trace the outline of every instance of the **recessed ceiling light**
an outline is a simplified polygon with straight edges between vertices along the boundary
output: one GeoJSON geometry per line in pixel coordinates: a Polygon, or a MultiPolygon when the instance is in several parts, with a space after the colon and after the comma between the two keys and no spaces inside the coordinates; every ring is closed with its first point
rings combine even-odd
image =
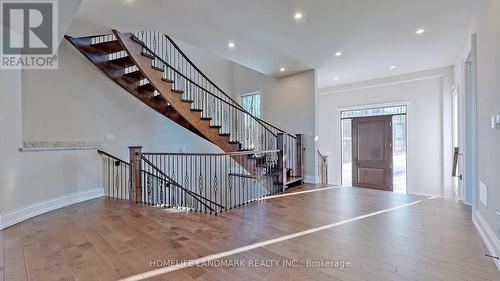
{"type": "Polygon", "coordinates": [[[301,20],[303,17],[303,13],[301,12],[296,12],[294,15],[294,19],[299,20],[301,20]]]}
{"type": "Polygon", "coordinates": [[[229,42],[228,45],[229,48],[235,48],[235,43],[233,42],[229,42]]]}
{"type": "Polygon", "coordinates": [[[338,57],[342,55],[342,52],[341,51],[337,51],[335,54],[335,56],[337,56],[338,57]]]}
{"type": "Polygon", "coordinates": [[[418,29],[416,32],[416,34],[420,35],[424,33],[426,31],[423,29],[418,29]]]}
{"type": "Polygon", "coordinates": [[[339,77],[335,76],[337,77],[332,78],[335,80],[339,80],[339,77]]]}
{"type": "Polygon", "coordinates": [[[393,70],[397,68],[397,67],[393,65],[389,67],[392,71],[393,70]]]}
{"type": "Polygon", "coordinates": [[[282,72],[286,71],[286,70],[283,66],[281,69],[280,67],[280,72],[282,72]]]}

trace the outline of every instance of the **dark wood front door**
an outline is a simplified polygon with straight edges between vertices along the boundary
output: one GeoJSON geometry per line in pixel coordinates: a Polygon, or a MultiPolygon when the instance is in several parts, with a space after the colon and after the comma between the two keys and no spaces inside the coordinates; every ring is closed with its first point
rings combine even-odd
{"type": "Polygon", "coordinates": [[[392,116],[379,116],[375,117],[352,118],[352,135],[353,171],[352,176],[353,182],[353,186],[383,190],[392,191],[393,187],[392,162],[393,162],[392,145],[392,116]]]}

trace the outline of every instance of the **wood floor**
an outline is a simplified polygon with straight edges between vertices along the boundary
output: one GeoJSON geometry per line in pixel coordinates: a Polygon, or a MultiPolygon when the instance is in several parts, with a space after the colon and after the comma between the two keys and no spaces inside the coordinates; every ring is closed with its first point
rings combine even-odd
{"type": "MultiPolygon", "coordinates": [[[[227,262],[233,261],[233,267],[198,266],[186,268],[154,277],[148,280],[362,280],[370,281],[385,280],[466,280],[471,281],[500,280],[500,275],[492,261],[485,257],[486,249],[474,228],[468,208],[457,202],[371,190],[344,187],[273,198],[253,203],[217,216],[195,213],[176,212],[148,207],[132,206],[125,202],[107,199],[96,199],[54,211],[26,221],[0,232],[0,281],[35,280],[115,280],[160,268],[150,264],[160,261],[160,266],[170,260],[191,260],[298,232],[339,222],[421,200],[413,205],[343,223],[337,226],[242,252],[223,259],[227,262]],[[349,266],[339,268],[308,262],[347,261],[349,266]],[[273,261],[290,263],[273,266],[273,261]],[[235,260],[246,266],[235,266],[235,260]],[[249,268],[251,262],[256,266],[249,268]]],[[[295,192],[317,189],[317,186],[304,185],[288,191],[295,192]]]]}

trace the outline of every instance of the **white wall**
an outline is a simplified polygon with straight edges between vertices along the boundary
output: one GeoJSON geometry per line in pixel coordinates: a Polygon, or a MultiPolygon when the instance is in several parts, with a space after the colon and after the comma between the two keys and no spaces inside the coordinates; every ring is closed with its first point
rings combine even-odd
{"type": "Polygon", "coordinates": [[[314,139],[315,127],[315,71],[309,71],[279,78],[270,77],[240,65],[235,64],[233,80],[234,99],[240,103],[241,96],[249,93],[258,92],[262,92],[262,119],[292,134],[304,134],[304,144],[306,149],[304,156],[305,181],[310,182],[316,182],[316,151],[314,139]]]}
{"type": "Polygon", "coordinates": [[[2,130],[2,136],[0,140],[0,153],[2,157],[0,164],[0,227],[10,224],[23,217],[33,215],[47,206],[41,206],[28,210],[23,208],[38,202],[56,198],[60,196],[79,192],[88,196],[94,196],[100,192],[95,189],[99,187],[99,171],[94,164],[99,162],[95,152],[80,151],[60,152],[42,152],[30,153],[18,152],[22,142],[22,100],[21,71],[11,70],[0,70],[0,83],[2,87],[0,94],[0,126],[2,130]]]}
{"type": "MultiPolygon", "coordinates": [[[[477,191],[476,201],[477,211],[474,215],[475,222],[491,253],[498,256],[500,252],[500,212],[500,192],[500,129],[491,129],[491,116],[500,114],[500,2],[495,0],[485,0],[480,2],[478,13],[469,33],[476,33],[477,63],[477,159],[478,182],[474,185],[477,191]],[[487,185],[487,205],[483,204],[480,200],[479,181],[487,185]]],[[[461,62],[457,67],[457,77],[462,79],[461,62]]],[[[500,264],[497,260],[497,265],[500,270],[500,264]]]]}
{"type": "MultiPolygon", "coordinates": [[[[0,80],[2,87],[0,103],[0,122],[3,133],[0,142],[3,159],[0,163],[0,229],[17,221],[69,203],[100,196],[100,158],[94,150],[55,151],[35,152],[20,152],[23,141],[99,141],[103,143],[104,150],[123,159],[128,159],[128,145],[143,145],[146,151],[220,152],[219,148],[176,124],[148,107],[110,80],[64,39],[59,48],[59,70],[47,70],[0,71],[0,80]]],[[[204,71],[225,91],[232,92],[233,63],[205,52],[187,44],[179,42],[188,55],[204,71]]],[[[77,21],[72,23],[70,30],[79,29],[78,25],[85,22],[77,21]]]]}
{"type": "Polygon", "coordinates": [[[28,141],[98,141],[104,142],[104,149],[120,157],[127,158],[127,147],[131,145],[143,145],[145,150],[177,152],[181,150],[193,152],[208,151],[219,151],[215,146],[180,126],[162,115],[151,109],[119,86],[100,71],[65,40],[59,48],[59,69],[52,71],[23,71],[23,140],[28,141]]]}
{"type": "MultiPolygon", "coordinates": [[[[7,137],[1,138],[3,160],[1,164],[0,227],[10,224],[17,220],[41,213],[66,203],[100,196],[100,158],[94,150],[80,151],[18,152],[24,141],[98,141],[103,143],[104,150],[123,159],[128,159],[128,145],[142,145],[146,151],[220,152],[219,148],[176,124],[148,107],[110,80],[67,42],[63,41],[59,48],[59,70],[49,70],[1,71],[2,89],[0,112],[2,128],[9,132],[7,137]]],[[[272,81],[274,96],[268,95],[267,115],[273,118],[272,122],[282,126],[293,133],[314,132],[314,119],[303,115],[312,125],[295,116],[290,119],[271,113],[274,108],[279,108],[280,99],[308,92],[313,102],[304,104],[309,116],[314,110],[314,88],[314,73],[307,73],[278,80],[264,75],[265,79],[252,80],[252,77],[262,75],[254,71],[248,73],[248,80],[241,72],[235,73],[236,64],[182,42],[177,42],[194,62],[203,71],[218,85],[229,94],[234,93],[234,84],[243,85],[242,81],[246,81],[245,89],[264,80],[272,81]]],[[[68,34],[84,29],[87,35],[102,33],[103,27],[96,27],[81,19],[72,22],[68,34]]],[[[291,116],[292,111],[280,110],[279,113],[291,116]]],[[[311,142],[306,139],[306,144],[311,151],[311,142]]],[[[297,102],[289,105],[297,107],[302,103],[297,102]]]]}
{"type": "Polygon", "coordinates": [[[322,153],[329,154],[329,182],[333,184],[341,184],[341,142],[339,114],[340,108],[391,103],[408,103],[409,139],[408,193],[452,197],[451,174],[452,149],[451,144],[451,87],[453,83],[453,67],[445,68],[364,82],[323,89],[319,90],[317,100],[318,147],[322,153]]]}

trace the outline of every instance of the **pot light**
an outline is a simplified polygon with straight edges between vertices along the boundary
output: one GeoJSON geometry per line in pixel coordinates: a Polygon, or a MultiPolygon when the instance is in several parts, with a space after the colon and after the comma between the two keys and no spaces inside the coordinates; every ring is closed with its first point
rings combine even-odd
{"type": "Polygon", "coordinates": [[[228,45],[228,47],[232,49],[235,48],[235,43],[233,42],[229,42],[228,45]]]}
{"type": "Polygon", "coordinates": [[[423,29],[418,29],[416,32],[417,35],[420,35],[424,33],[426,31],[423,29]]]}
{"type": "Polygon", "coordinates": [[[335,56],[337,56],[338,57],[342,55],[342,52],[341,51],[337,51],[335,54],[335,56]]]}
{"type": "Polygon", "coordinates": [[[340,79],[340,78],[336,76],[336,77],[333,78],[335,81],[340,79]]]}
{"type": "Polygon", "coordinates": [[[286,71],[286,70],[283,66],[281,69],[280,67],[280,72],[282,72],[286,71]]]}
{"type": "Polygon", "coordinates": [[[389,67],[392,71],[393,70],[397,68],[395,65],[393,65],[389,67]]]}
{"type": "Polygon", "coordinates": [[[297,20],[301,20],[303,17],[303,13],[301,12],[296,12],[294,15],[294,19],[297,20]]]}

